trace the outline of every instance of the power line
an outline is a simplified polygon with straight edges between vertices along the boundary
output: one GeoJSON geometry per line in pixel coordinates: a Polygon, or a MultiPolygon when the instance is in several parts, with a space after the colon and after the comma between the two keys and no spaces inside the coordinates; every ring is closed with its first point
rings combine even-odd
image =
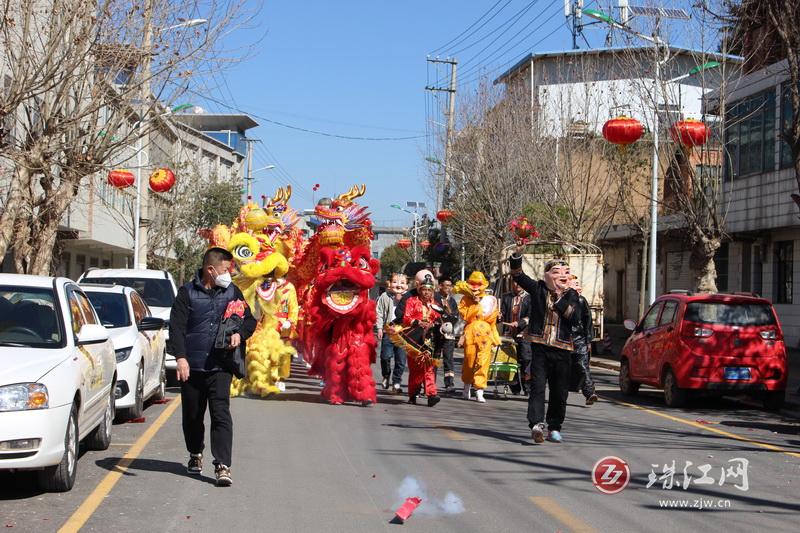
{"type": "Polygon", "coordinates": [[[494,8],[503,0],[498,0],[491,8],[484,13],[474,22],[457,36],[449,41],[449,42],[430,52],[430,55],[434,55],[438,52],[445,53],[450,45],[450,48],[458,45],[481,29],[504,9],[513,0],[507,0],[505,4],[491,17],[483,23],[483,24],[468,35],[464,36],[467,32],[477,24],[485,17],[494,10],[494,8]],[[464,39],[460,39],[463,35],[464,39]]]}
{"type": "Polygon", "coordinates": [[[479,39],[464,47],[450,53],[453,55],[457,55],[480,43],[491,36],[495,33],[507,27],[509,28],[518,22],[519,20],[538,0],[533,0],[527,4],[513,15],[494,29],[479,39]]]}

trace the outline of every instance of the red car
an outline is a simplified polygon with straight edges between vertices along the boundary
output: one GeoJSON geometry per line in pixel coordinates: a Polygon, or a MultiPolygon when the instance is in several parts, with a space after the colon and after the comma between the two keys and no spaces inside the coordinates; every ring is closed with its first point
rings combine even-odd
{"type": "Polygon", "coordinates": [[[684,405],[691,390],[731,393],[750,393],[761,399],[766,410],[778,410],[784,402],[788,368],[786,347],[779,322],[771,303],[766,299],[742,295],[714,294],[693,295],[671,293],[658,298],[638,324],[626,319],[625,327],[633,332],[623,347],[619,377],[620,390],[627,395],[636,394],[641,383],[664,389],[666,405],[673,407],[684,405]]]}

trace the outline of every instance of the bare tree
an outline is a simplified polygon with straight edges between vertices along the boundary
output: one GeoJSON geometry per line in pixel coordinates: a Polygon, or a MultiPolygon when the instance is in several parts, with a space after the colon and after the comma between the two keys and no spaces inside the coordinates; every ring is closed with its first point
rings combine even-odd
{"type": "Polygon", "coordinates": [[[58,229],[69,206],[94,173],[105,172],[121,151],[146,148],[148,133],[195,80],[222,67],[228,56],[221,48],[223,35],[249,19],[242,0],[145,0],[141,2],[118,0],[2,0],[2,23],[0,27],[0,63],[3,85],[0,107],[3,123],[8,125],[0,156],[12,166],[0,223],[0,261],[12,247],[17,272],[47,274],[50,270],[58,229]],[[197,26],[183,18],[202,13],[208,23],[197,26]]]}

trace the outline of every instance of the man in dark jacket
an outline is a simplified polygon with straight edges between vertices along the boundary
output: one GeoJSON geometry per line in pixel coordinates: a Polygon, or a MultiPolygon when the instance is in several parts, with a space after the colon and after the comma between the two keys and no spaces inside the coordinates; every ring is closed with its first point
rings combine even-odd
{"type": "Polygon", "coordinates": [[[568,288],[570,274],[567,262],[562,260],[552,260],[545,263],[543,280],[535,280],[522,273],[522,247],[518,246],[509,260],[512,279],[531,295],[526,339],[531,341],[532,355],[531,371],[532,383],[528,409],[528,419],[534,441],[539,444],[545,440],[545,417],[548,431],[547,439],[553,442],[561,442],[562,438],[560,432],[565,416],[571,366],[572,338],[572,318],[578,307],[577,292],[568,288]],[[545,388],[549,384],[550,391],[546,417],[544,407],[545,388]]]}
{"type": "Polygon", "coordinates": [[[592,314],[588,301],[582,295],[582,288],[577,276],[572,275],[569,287],[577,291],[579,302],[578,313],[572,319],[573,339],[573,348],[574,346],[571,385],[570,390],[581,391],[585,398],[585,403],[588,407],[598,400],[590,370],[590,350],[593,334],[592,314]]]}
{"type": "Polygon", "coordinates": [[[444,385],[447,393],[453,393],[455,385],[454,362],[453,358],[455,345],[455,329],[460,317],[456,300],[452,295],[453,283],[451,277],[443,275],[438,278],[438,290],[434,296],[436,305],[442,309],[442,324],[435,329],[434,336],[434,350],[437,357],[441,357],[444,371],[444,385]]]}
{"type": "Polygon", "coordinates": [[[187,466],[188,473],[197,475],[201,474],[205,432],[204,419],[206,408],[210,410],[211,426],[211,449],[214,461],[217,486],[229,486],[232,482],[230,470],[232,455],[232,418],[230,413],[231,357],[232,350],[239,346],[243,347],[255,329],[256,322],[240,290],[232,284],[230,274],[232,255],[222,248],[211,248],[204,254],[202,267],[193,280],[180,288],[170,314],[169,342],[171,346],[170,353],[175,354],[177,365],[177,377],[181,384],[183,432],[190,459],[187,466]],[[238,332],[231,334],[228,347],[221,349],[214,347],[221,322],[231,301],[243,312],[243,320],[238,332]]]}
{"type": "Polygon", "coordinates": [[[530,297],[517,283],[512,281],[512,290],[502,296],[501,301],[502,334],[514,340],[516,344],[517,361],[520,368],[520,383],[524,394],[529,394],[529,382],[523,377],[530,372],[531,356],[531,342],[525,337],[530,311],[530,297]]]}

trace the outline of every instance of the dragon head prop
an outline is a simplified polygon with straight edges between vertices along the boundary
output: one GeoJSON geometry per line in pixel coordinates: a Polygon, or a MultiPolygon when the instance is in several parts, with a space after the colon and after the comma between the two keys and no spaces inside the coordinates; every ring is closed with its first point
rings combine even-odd
{"type": "Polygon", "coordinates": [[[276,251],[271,242],[266,236],[256,235],[245,232],[233,234],[228,243],[228,249],[231,253],[241,277],[252,280],[248,285],[255,283],[255,291],[263,300],[272,301],[277,287],[277,279],[285,276],[289,268],[288,260],[281,254],[276,251]]]}
{"type": "Polygon", "coordinates": [[[361,228],[370,223],[367,208],[356,204],[353,200],[364,195],[366,191],[366,185],[354,186],[348,192],[340,195],[332,200],[325,199],[320,201],[315,208],[315,214],[319,222],[317,233],[322,246],[339,246],[343,244],[346,232],[361,228]]]}
{"type": "Polygon", "coordinates": [[[337,315],[349,315],[358,313],[360,308],[369,301],[368,292],[375,284],[375,276],[379,269],[379,262],[370,256],[370,250],[365,247],[358,247],[350,248],[343,246],[336,248],[325,248],[321,250],[320,257],[319,274],[315,281],[314,289],[319,296],[321,303],[331,312],[337,315]]]}
{"type": "Polygon", "coordinates": [[[264,200],[264,211],[271,214],[271,219],[264,231],[270,235],[276,249],[290,261],[295,252],[300,240],[299,231],[296,227],[300,219],[296,211],[287,204],[293,192],[290,184],[285,188],[281,187],[272,198],[264,200]]]}

